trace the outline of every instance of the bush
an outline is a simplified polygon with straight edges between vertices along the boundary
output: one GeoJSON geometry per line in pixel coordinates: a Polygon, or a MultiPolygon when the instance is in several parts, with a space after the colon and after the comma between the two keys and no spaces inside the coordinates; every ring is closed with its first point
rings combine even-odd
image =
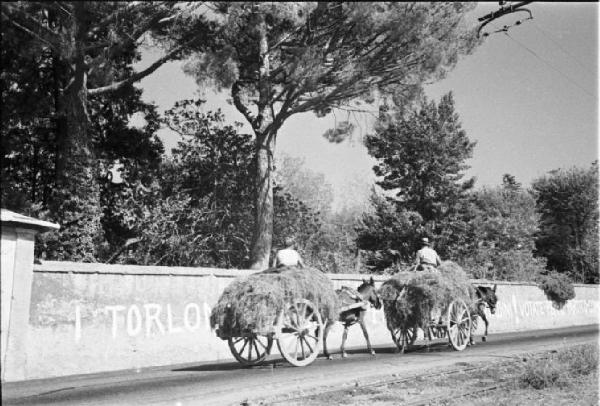
{"type": "Polygon", "coordinates": [[[568,385],[568,377],[563,372],[561,367],[554,361],[550,359],[542,359],[528,366],[520,379],[523,386],[526,387],[531,387],[535,389],[542,389],[555,386],[558,387],[563,387],[568,385]]]}
{"type": "Polygon", "coordinates": [[[546,263],[544,258],[533,257],[531,250],[523,249],[511,249],[504,251],[494,248],[487,248],[483,247],[478,249],[472,256],[462,259],[461,262],[464,268],[469,271],[473,278],[478,279],[513,281],[534,281],[544,272],[546,272],[546,263]]]}
{"type": "Polygon", "coordinates": [[[555,272],[552,272],[548,274],[540,277],[539,287],[543,290],[548,299],[552,301],[559,309],[565,305],[567,301],[575,297],[574,287],[569,277],[566,275],[555,272]]]}
{"type": "Polygon", "coordinates": [[[521,386],[542,389],[550,387],[565,387],[576,381],[581,377],[592,373],[598,369],[598,346],[594,344],[587,344],[562,351],[548,358],[540,359],[536,360],[528,365],[519,379],[521,386]]]}

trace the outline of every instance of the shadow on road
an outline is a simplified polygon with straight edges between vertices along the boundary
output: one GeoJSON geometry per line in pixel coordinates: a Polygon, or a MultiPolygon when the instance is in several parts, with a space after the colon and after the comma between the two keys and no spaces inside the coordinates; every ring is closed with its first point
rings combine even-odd
{"type": "Polygon", "coordinates": [[[219,364],[208,364],[198,365],[172,369],[171,371],[176,372],[183,372],[206,371],[229,371],[233,370],[253,368],[254,367],[246,367],[239,363],[235,362],[219,364]]]}
{"type": "MultiPolygon", "coordinates": [[[[204,372],[227,371],[242,370],[251,369],[255,370],[291,367],[284,359],[273,354],[270,359],[260,365],[254,366],[245,366],[237,362],[217,363],[204,363],[171,369],[172,372],[204,372]]],[[[428,344],[416,344],[412,346],[405,351],[406,354],[413,353],[440,352],[451,350],[446,342],[438,342],[428,344]]],[[[361,347],[350,349],[346,349],[349,357],[346,361],[351,361],[351,358],[359,356],[370,357],[370,355],[365,348],[361,347]]],[[[396,347],[389,346],[381,347],[374,347],[377,354],[393,354],[397,353],[396,347]]],[[[340,352],[330,352],[336,359],[341,357],[340,352]]],[[[321,353],[318,358],[324,360],[324,357],[321,353]]]]}

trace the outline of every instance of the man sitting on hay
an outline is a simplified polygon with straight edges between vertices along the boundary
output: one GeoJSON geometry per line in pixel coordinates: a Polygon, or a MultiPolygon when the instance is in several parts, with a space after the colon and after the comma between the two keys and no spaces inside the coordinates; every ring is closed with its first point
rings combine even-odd
{"type": "Polygon", "coordinates": [[[278,251],[275,256],[275,267],[278,268],[284,267],[293,266],[304,268],[304,264],[301,258],[299,253],[294,249],[294,241],[293,237],[286,237],[284,241],[285,247],[284,249],[278,251]]]}
{"type": "Polygon", "coordinates": [[[425,237],[421,239],[421,249],[417,251],[416,258],[415,271],[434,270],[441,265],[441,259],[437,253],[434,249],[430,247],[429,239],[425,237]]]}

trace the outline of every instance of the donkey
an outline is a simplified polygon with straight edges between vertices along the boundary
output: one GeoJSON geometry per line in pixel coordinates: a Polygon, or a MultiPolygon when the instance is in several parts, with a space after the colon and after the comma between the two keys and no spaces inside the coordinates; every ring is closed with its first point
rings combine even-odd
{"type": "MultiPolygon", "coordinates": [[[[369,281],[363,279],[363,283],[355,290],[345,287],[336,291],[339,299],[343,306],[339,314],[338,321],[343,323],[344,329],[341,347],[342,358],[348,357],[345,351],[345,344],[347,337],[348,328],[357,323],[361,326],[365,338],[367,343],[367,347],[372,356],[376,352],[372,349],[364,319],[369,304],[376,309],[382,308],[382,303],[376,289],[372,276],[369,281]]],[[[327,359],[332,359],[331,355],[328,353],[326,341],[329,332],[336,320],[328,320],[325,325],[323,337],[323,351],[327,359]]]]}
{"type": "MultiPolygon", "coordinates": [[[[489,323],[485,313],[485,306],[489,307],[491,315],[495,313],[496,305],[498,300],[496,294],[497,285],[495,284],[492,288],[484,286],[474,286],[477,300],[476,301],[472,313],[472,333],[476,328],[477,317],[479,317],[485,322],[485,332],[482,341],[486,341],[488,333],[488,329],[489,323]]],[[[473,335],[471,334],[469,345],[474,345],[473,335]]]]}

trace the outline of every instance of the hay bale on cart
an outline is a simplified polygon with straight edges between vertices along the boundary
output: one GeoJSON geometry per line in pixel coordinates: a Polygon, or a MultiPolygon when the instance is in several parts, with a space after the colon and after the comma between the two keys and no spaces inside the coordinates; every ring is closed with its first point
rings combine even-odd
{"type": "Polygon", "coordinates": [[[450,261],[444,261],[437,270],[427,270],[416,272],[399,272],[383,284],[380,290],[380,295],[384,304],[384,312],[388,328],[399,350],[403,352],[408,345],[412,345],[416,339],[417,328],[421,328],[431,339],[431,332],[447,334],[453,347],[458,350],[464,349],[469,341],[471,323],[469,310],[472,305],[474,294],[473,288],[465,271],[458,265],[450,261]]]}
{"type": "Polygon", "coordinates": [[[229,341],[229,346],[236,359],[246,365],[255,365],[261,363],[270,352],[273,340],[276,339],[281,353],[292,364],[300,366],[307,365],[316,358],[322,338],[324,321],[337,317],[339,306],[338,299],[332,283],[326,275],[314,268],[283,267],[285,268],[274,268],[237,279],[226,288],[211,313],[211,327],[216,329],[218,337],[229,341]]]}

